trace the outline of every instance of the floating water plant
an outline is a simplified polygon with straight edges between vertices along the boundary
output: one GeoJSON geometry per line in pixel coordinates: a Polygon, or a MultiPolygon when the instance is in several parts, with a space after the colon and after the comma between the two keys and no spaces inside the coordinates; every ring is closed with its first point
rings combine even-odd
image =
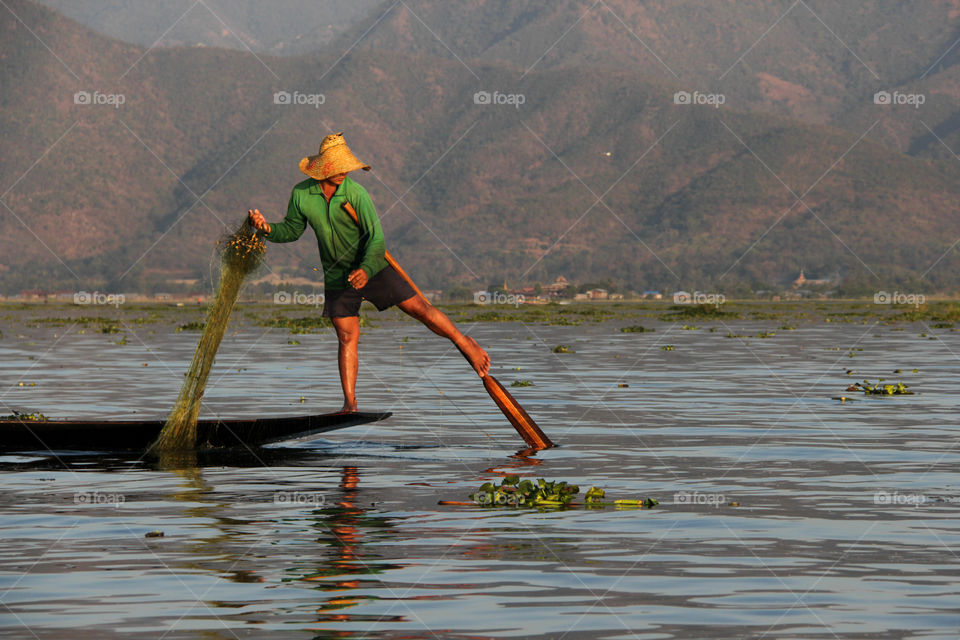
{"type": "MultiPolygon", "coordinates": [[[[570,506],[575,495],[579,493],[579,487],[563,481],[547,481],[541,478],[535,483],[527,478],[521,481],[517,475],[509,475],[502,480],[499,486],[489,482],[485,483],[474,493],[470,497],[473,502],[485,507],[565,508],[570,506]]],[[[591,508],[612,506],[618,508],[651,508],[660,503],[655,498],[629,499],[605,501],[605,490],[593,486],[585,495],[584,505],[591,508]]]]}
{"type": "Polygon", "coordinates": [[[871,385],[868,380],[864,380],[863,383],[855,383],[847,390],[859,390],[868,395],[911,395],[915,392],[909,391],[908,386],[900,382],[893,384],[883,384],[871,385]]]}
{"type": "Polygon", "coordinates": [[[573,498],[579,491],[579,486],[569,484],[564,481],[547,481],[541,478],[535,483],[527,479],[520,481],[519,476],[513,475],[505,476],[499,486],[489,482],[483,484],[470,498],[477,504],[484,506],[537,507],[565,507],[569,505],[573,498]]]}
{"type": "Polygon", "coordinates": [[[629,326],[623,327],[619,330],[624,333],[637,333],[652,332],[656,330],[652,329],[648,329],[640,325],[633,325],[629,326]]]}
{"type": "Polygon", "coordinates": [[[668,312],[662,315],[660,319],[664,321],[677,321],[687,319],[729,317],[733,315],[720,310],[719,305],[705,304],[697,304],[695,305],[675,305],[671,306],[668,312]]]}
{"type": "Polygon", "coordinates": [[[516,380],[511,383],[511,387],[529,387],[534,386],[533,382],[529,380],[516,380]]]}
{"type": "Polygon", "coordinates": [[[574,350],[573,350],[567,346],[563,345],[556,345],[552,350],[553,353],[574,353],[574,350]]]}
{"type": "Polygon", "coordinates": [[[613,506],[619,508],[644,508],[649,509],[658,505],[659,501],[654,498],[649,497],[641,499],[618,499],[611,502],[605,500],[605,490],[596,487],[593,487],[585,493],[585,505],[590,508],[613,506]]]}
{"type": "Polygon", "coordinates": [[[0,420],[15,420],[40,422],[49,420],[45,415],[39,412],[23,413],[13,409],[13,413],[10,415],[0,417],[0,420]]]}

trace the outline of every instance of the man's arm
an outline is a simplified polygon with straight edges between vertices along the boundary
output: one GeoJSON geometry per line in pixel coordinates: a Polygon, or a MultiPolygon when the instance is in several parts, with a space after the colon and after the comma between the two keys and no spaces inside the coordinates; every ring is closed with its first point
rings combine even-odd
{"type": "Polygon", "coordinates": [[[267,223],[258,208],[248,212],[252,224],[258,229],[266,233],[265,237],[270,241],[279,243],[295,241],[302,235],[305,230],[307,222],[296,201],[294,191],[289,198],[286,217],[282,223],[267,223]]]}

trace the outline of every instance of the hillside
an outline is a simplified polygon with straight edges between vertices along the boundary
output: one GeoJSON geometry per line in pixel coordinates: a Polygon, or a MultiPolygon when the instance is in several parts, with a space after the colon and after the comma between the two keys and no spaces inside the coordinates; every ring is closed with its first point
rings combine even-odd
{"type": "Polygon", "coordinates": [[[693,90],[723,92],[732,108],[768,113],[846,129],[859,135],[879,119],[869,138],[910,154],[943,157],[959,147],[956,73],[950,72],[960,58],[960,0],[933,0],[922,3],[898,0],[851,3],[785,0],[656,0],[639,3],[629,0],[477,0],[456,2],[375,0],[280,0],[268,3],[261,0],[178,0],[160,3],[137,0],[39,0],[106,36],[141,45],[165,48],[180,46],[217,47],[277,55],[297,55],[325,48],[338,54],[356,47],[368,51],[397,51],[418,57],[476,60],[512,65],[521,70],[594,67],[636,72],[693,90]],[[881,90],[922,93],[926,101],[920,109],[877,108],[872,96],[881,90]]]}
{"type": "Polygon", "coordinates": [[[328,43],[379,4],[381,0],[352,0],[345,2],[334,0],[206,0],[200,4],[192,0],[167,0],[160,2],[149,0],[39,0],[40,4],[49,7],[103,35],[133,44],[166,48],[182,46],[223,48],[277,55],[296,55],[317,49],[328,43]]]}
{"type": "Polygon", "coordinates": [[[954,132],[959,115],[954,67],[960,58],[960,48],[954,46],[960,36],[960,0],[932,0],[920,3],[903,0],[849,3],[820,0],[738,0],[734,2],[691,0],[606,0],[600,3],[582,0],[477,0],[453,3],[412,0],[399,7],[388,1],[348,31],[330,47],[341,51],[370,29],[358,47],[367,51],[394,50],[420,56],[508,63],[525,72],[555,68],[602,68],[627,71],[676,84],[685,89],[724,93],[731,108],[775,114],[814,124],[837,126],[861,134],[879,117],[884,125],[871,131],[870,138],[911,154],[932,151],[922,138],[928,133],[920,118],[932,127],[945,126],[954,132]],[[920,110],[876,108],[872,101],[876,91],[906,89],[926,93],[927,101],[920,110]]]}
{"type": "MultiPolygon", "coordinates": [[[[836,273],[875,289],[908,282],[925,289],[957,289],[960,165],[954,158],[913,157],[846,130],[738,108],[674,105],[673,94],[687,85],[638,70],[542,65],[520,79],[522,69],[507,63],[455,58],[359,49],[340,60],[340,52],[278,58],[218,49],[145,49],[107,39],[27,0],[9,0],[21,21],[0,12],[0,101],[0,190],[7,233],[0,237],[0,292],[9,293],[32,287],[120,291],[164,287],[169,278],[209,278],[214,242],[255,205],[274,221],[281,218],[300,157],[314,152],[324,132],[346,130],[352,149],[375,170],[357,177],[373,195],[393,252],[423,287],[552,281],[560,273],[575,281],[608,279],[630,288],[734,288],[784,282],[802,267],[812,276],[836,273]],[[273,104],[275,91],[324,94],[322,106],[273,104]],[[477,90],[523,94],[521,107],[474,103],[477,90]],[[123,94],[121,106],[73,104],[76,91],[123,94]],[[798,196],[812,188],[799,205],[780,179],[798,196]]],[[[268,247],[270,269],[292,277],[317,277],[316,245],[306,237],[296,244],[268,247]]]]}

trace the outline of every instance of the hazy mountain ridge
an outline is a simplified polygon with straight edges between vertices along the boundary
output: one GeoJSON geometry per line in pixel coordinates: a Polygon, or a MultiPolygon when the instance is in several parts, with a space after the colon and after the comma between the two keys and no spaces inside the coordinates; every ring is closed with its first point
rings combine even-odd
{"type": "Polygon", "coordinates": [[[165,0],[161,3],[150,0],[38,0],[43,4],[103,35],[145,47],[155,46],[164,48],[186,46],[216,47],[281,55],[295,55],[316,49],[328,43],[377,4],[381,0],[351,0],[345,3],[327,0],[205,0],[201,4],[191,0],[165,0]]]}
{"type": "Polygon", "coordinates": [[[523,72],[532,69],[586,67],[626,70],[675,83],[689,91],[725,93],[728,106],[749,111],[762,111],[818,124],[828,124],[861,133],[878,117],[890,124],[873,132],[873,139],[903,151],[923,152],[912,141],[928,133],[913,114],[876,108],[872,101],[875,91],[910,88],[930,93],[922,112],[930,126],[958,118],[957,100],[936,97],[957,87],[954,74],[940,77],[960,60],[960,51],[951,47],[960,37],[960,0],[938,0],[922,4],[900,0],[862,4],[783,0],[752,0],[723,2],[660,0],[638,3],[627,0],[606,0],[600,4],[585,0],[533,0],[521,3],[504,0],[478,0],[462,3],[437,3],[426,0],[412,0],[401,5],[387,1],[330,46],[334,49],[345,48],[377,23],[358,48],[369,50],[398,50],[416,55],[507,62],[523,72]]]}
{"type": "MultiPolygon", "coordinates": [[[[376,171],[356,176],[374,196],[393,250],[422,286],[551,280],[561,273],[575,280],[608,278],[630,287],[717,286],[781,281],[805,266],[809,275],[859,272],[872,282],[917,280],[960,236],[955,161],[910,158],[844,131],[728,109],[674,105],[673,93],[683,85],[636,71],[552,66],[536,69],[520,82],[515,65],[464,60],[479,80],[455,59],[414,57],[396,52],[354,51],[337,64],[338,52],[283,59],[206,49],[145,50],[106,39],[23,0],[10,6],[81,77],[79,81],[9,14],[0,21],[5,45],[0,52],[0,80],[21,90],[3,93],[0,184],[5,192],[60,135],[64,138],[3,198],[52,251],[14,219],[0,242],[7,291],[54,281],[64,286],[131,290],[169,276],[208,276],[214,240],[254,205],[275,221],[282,216],[290,186],[300,179],[296,161],[313,152],[326,130],[346,130],[351,145],[376,171]],[[274,91],[323,91],[322,107],[273,104],[274,91]],[[73,104],[73,91],[123,92],[123,106],[73,104]],[[473,104],[475,91],[523,92],[522,106],[473,104]],[[786,213],[795,199],[737,137],[799,196],[847,152],[846,156],[805,198],[814,214],[801,205],[786,213]],[[598,196],[620,179],[599,205],[580,179],[598,196]],[[60,256],[80,278],[76,281],[52,254],[60,256]]],[[[312,275],[318,259],[311,239],[269,249],[272,269],[293,275],[312,275]]],[[[954,250],[926,276],[925,287],[955,288],[957,257],[954,250]]]]}

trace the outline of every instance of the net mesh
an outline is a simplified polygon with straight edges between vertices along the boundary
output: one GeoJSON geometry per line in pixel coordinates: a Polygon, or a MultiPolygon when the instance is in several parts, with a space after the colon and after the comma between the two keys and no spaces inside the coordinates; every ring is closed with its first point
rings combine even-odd
{"type": "Polygon", "coordinates": [[[245,277],[255,271],[262,262],[265,251],[265,243],[246,218],[236,232],[220,241],[220,278],[216,296],[210,308],[205,326],[177,399],[157,439],[150,448],[156,451],[190,450],[197,446],[197,422],[207,379],[245,277]]]}

